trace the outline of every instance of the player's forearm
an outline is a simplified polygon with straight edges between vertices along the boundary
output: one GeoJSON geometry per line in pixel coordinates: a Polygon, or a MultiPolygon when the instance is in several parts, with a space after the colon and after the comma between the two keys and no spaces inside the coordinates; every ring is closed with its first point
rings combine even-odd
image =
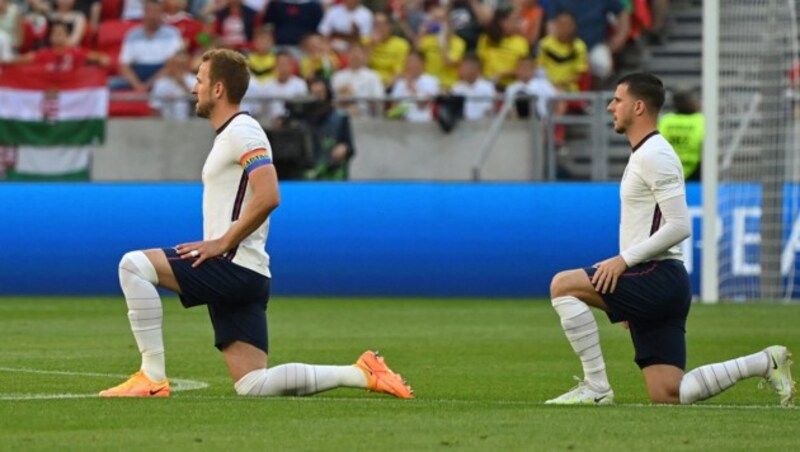
{"type": "Polygon", "coordinates": [[[221,239],[227,251],[233,248],[262,225],[273,211],[278,207],[279,203],[277,195],[266,194],[254,194],[250,202],[244,210],[238,221],[234,223],[225,235],[221,239]]]}
{"type": "Polygon", "coordinates": [[[655,233],[646,240],[626,250],[622,251],[621,255],[629,267],[645,262],[662,253],[686,239],[691,235],[691,225],[684,195],[666,200],[659,205],[666,223],[655,233]]]}

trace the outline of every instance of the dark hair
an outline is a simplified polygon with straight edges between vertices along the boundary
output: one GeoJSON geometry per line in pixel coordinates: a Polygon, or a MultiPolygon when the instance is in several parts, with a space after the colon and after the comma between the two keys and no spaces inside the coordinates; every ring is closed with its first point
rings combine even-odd
{"type": "Polygon", "coordinates": [[[225,87],[228,101],[233,104],[240,104],[249,85],[250,75],[247,63],[245,57],[240,53],[236,51],[228,49],[213,49],[204,53],[201,58],[202,62],[209,62],[209,80],[212,85],[220,81],[225,87]]]}
{"type": "Polygon", "coordinates": [[[417,57],[424,63],[426,60],[425,54],[422,52],[418,50],[411,50],[408,54],[407,56],[411,56],[413,55],[417,57]]]}
{"type": "Polygon", "coordinates": [[[638,72],[623,76],[617,83],[617,85],[627,84],[628,93],[637,100],[642,100],[648,108],[652,114],[657,115],[664,104],[665,96],[665,90],[662,81],[654,75],[646,72],[638,72]]]}
{"type": "Polygon", "coordinates": [[[462,58],[462,62],[467,62],[476,64],[481,67],[481,63],[480,59],[476,53],[472,52],[466,52],[462,58]]]}
{"type": "Polygon", "coordinates": [[[490,45],[495,46],[499,45],[503,37],[503,31],[500,23],[511,16],[511,9],[507,8],[503,8],[496,11],[491,21],[486,28],[486,32],[490,45]]]}
{"type": "Polygon", "coordinates": [[[692,114],[697,112],[696,94],[691,90],[678,90],[673,95],[673,105],[677,113],[682,114],[692,114]]]}
{"type": "Polygon", "coordinates": [[[333,91],[330,83],[328,79],[321,75],[314,75],[308,82],[309,90],[312,85],[317,84],[323,84],[326,90],[326,95],[323,100],[326,102],[332,101],[333,95],[333,91]]]}

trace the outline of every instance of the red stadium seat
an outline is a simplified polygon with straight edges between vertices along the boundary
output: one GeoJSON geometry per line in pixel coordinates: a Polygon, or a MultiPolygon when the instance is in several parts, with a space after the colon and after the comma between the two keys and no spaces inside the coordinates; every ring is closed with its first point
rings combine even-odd
{"type": "Polygon", "coordinates": [[[116,73],[120,49],[125,36],[129,30],[140,23],[139,21],[109,20],[101,23],[97,31],[96,38],[96,49],[107,54],[111,60],[111,72],[116,73]]]}
{"type": "MultiPolygon", "coordinates": [[[[118,99],[116,100],[112,98],[109,103],[109,117],[146,117],[154,115],[147,99],[140,100],[122,99],[118,99]]],[[[135,94],[135,91],[115,91],[114,94],[117,95],[135,94]]]]}
{"type": "Polygon", "coordinates": [[[119,19],[121,16],[123,8],[123,0],[101,0],[101,22],[104,22],[108,20],[112,20],[119,19]]]}

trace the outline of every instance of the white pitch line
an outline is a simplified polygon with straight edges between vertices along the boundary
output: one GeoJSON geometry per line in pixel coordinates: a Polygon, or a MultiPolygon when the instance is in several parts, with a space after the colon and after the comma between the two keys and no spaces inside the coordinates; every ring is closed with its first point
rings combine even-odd
{"type": "MultiPolygon", "coordinates": [[[[27,368],[16,368],[0,367],[0,372],[28,373],[32,374],[74,376],[87,377],[116,378],[120,379],[128,377],[128,375],[85,372],[46,370],[27,368]]],[[[65,399],[91,398],[98,397],[96,393],[88,394],[73,394],[69,393],[55,394],[20,394],[0,393],[0,400],[42,400],[65,399]]],[[[206,382],[184,379],[170,379],[171,389],[176,392],[203,389],[209,386],[206,382]]]]}

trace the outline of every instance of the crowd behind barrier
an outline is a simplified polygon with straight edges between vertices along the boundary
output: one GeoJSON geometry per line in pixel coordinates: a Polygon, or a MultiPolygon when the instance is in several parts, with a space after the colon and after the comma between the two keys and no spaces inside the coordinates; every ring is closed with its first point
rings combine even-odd
{"type": "MultiPolygon", "coordinates": [[[[44,71],[68,72],[89,64],[107,69],[110,90],[109,117],[158,117],[184,119],[194,115],[191,94],[200,57],[208,48],[229,47],[245,53],[252,76],[244,106],[268,128],[280,128],[281,122],[298,113],[287,112],[287,104],[311,97],[310,83],[323,83],[332,105],[346,117],[368,116],[419,122],[436,122],[448,133],[458,121],[492,118],[501,110],[504,95],[533,96],[540,100],[532,110],[523,100],[510,116],[526,117],[531,113],[543,121],[553,118],[545,132],[553,146],[563,148],[568,120],[560,121],[561,117],[588,114],[585,103],[566,100],[563,94],[608,89],[617,73],[636,69],[636,58],[629,57],[644,45],[659,45],[667,12],[663,0],[300,0],[0,0],[0,62],[9,65],[40,65],[44,71]]],[[[300,113],[313,114],[313,109],[302,109],[300,113]]]]}

